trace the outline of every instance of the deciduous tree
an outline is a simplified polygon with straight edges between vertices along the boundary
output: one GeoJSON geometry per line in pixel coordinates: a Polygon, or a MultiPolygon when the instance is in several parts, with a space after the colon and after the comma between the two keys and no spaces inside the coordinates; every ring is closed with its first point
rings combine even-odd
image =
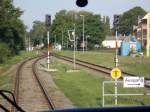
{"type": "Polygon", "coordinates": [[[133,30],[133,25],[137,25],[138,23],[138,16],[143,16],[147,13],[146,12],[143,8],[139,7],[135,7],[131,9],[123,13],[123,14],[120,19],[119,26],[119,31],[122,35],[123,34],[127,35],[132,34],[133,30]]]}

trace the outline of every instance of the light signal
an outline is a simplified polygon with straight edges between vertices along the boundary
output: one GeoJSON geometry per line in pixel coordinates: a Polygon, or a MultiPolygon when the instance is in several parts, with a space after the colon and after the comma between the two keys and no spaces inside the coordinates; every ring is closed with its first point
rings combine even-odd
{"type": "Polygon", "coordinates": [[[118,15],[114,15],[114,19],[113,24],[116,29],[117,29],[120,23],[120,17],[122,16],[118,15]]]}
{"type": "Polygon", "coordinates": [[[46,15],[46,22],[45,20],[47,30],[50,30],[51,24],[51,15],[46,15]]]}

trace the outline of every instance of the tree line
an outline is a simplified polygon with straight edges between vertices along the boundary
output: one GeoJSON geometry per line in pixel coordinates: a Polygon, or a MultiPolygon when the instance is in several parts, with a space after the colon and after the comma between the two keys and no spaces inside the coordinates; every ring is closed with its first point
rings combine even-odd
{"type": "MultiPolygon", "coordinates": [[[[115,26],[113,26],[110,30],[110,18],[107,16],[104,17],[99,14],[93,14],[92,12],[82,11],[76,12],[78,11],[70,11],[62,10],[58,12],[57,12],[53,21],[52,20],[51,33],[51,39],[52,43],[55,43],[56,42],[60,44],[63,44],[63,48],[68,48],[68,46],[70,47],[72,43],[70,42],[68,42],[68,30],[72,30],[75,23],[77,42],[79,48],[82,46],[80,46],[83,40],[83,30],[83,17],[79,16],[82,15],[84,15],[85,30],[85,38],[88,37],[87,39],[88,41],[88,48],[93,48],[95,44],[101,45],[101,42],[105,39],[106,35],[115,35],[115,26]]],[[[128,10],[121,14],[118,15],[120,15],[118,27],[118,32],[123,35],[129,35],[133,33],[133,25],[138,25],[138,18],[139,16],[143,16],[147,13],[146,12],[143,8],[139,7],[132,7],[134,8],[128,10]]],[[[46,33],[45,22],[38,21],[34,21],[33,27],[31,31],[30,32],[31,38],[33,42],[32,44],[35,45],[38,43],[42,43],[40,42],[44,41],[46,45],[46,33]]]]}
{"type": "MultiPolygon", "coordinates": [[[[118,29],[118,32],[123,35],[128,35],[126,36],[133,34],[133,26],[136,25],[136,26],[138,25],[138,21],[139,17],[145,17],[143,16],[147,13],[146,12],[143,8],[136,6],[138,7],[135,7],[131,9],[130,9],[122,14],[120,14],[119,20],[119,24],[117,25],[118,29]]],[[[112,30],[113,34],[115,34],[115,31],[116,27],[114,26],[112,30]]]]}
{"type": "MultiPolygon", "coordinates": [[[[51,27],[51,42],[53,43],[58,42],[56,43],[62,44],[62,40],[63,42],[63,48],[70,48],[72,43],[71,42],[67,42],[68,40],[68,30],[72,30],[74,28],[74,24],[75,24],[76,34],[78,46],[78,48],[80,48],[82,43],[83,35],[83,16],[80,15],[84,15],[85,37],[86,38],[87,36],[88,44],[88,48],[89,48],[93,49],[96,44],[100,45],[103,40],[105,39],[106,35],[112,35],[115,30],[114,26],[111,31],[110,28],[110,18],[107,16],[104,17],[99,14],[95,14],[91,12],[83,11],[70,11],[62,10],[58,12],[57,12],[54,19],[53,19],[51,27]]],[[[20,17],[23,13],[24,12],[20,10],[22,9],[17,8],[12,4],[11,0],[0,0],[0,63],[4,62],[5,60],[11,56],[19,54],[19,51],[25,49],[25,37],[30,37],[31,39],[31,44],[34,46],[44,43],[47,44],[47,37],[46,33],[45,22],[43,21],[35,21],[34,20],[32,29],[28,32],[26,31],[26,27],[20,17]]],[[[140,7],[135,7],[127,11],[122,14],[121,15],[119,23],[119,33],[123,34],[128,35],[133,33],[133,25],[137,25],[138,23],[138,16],[145,15],[146,11],[140,7]]]]}
{"type": "Polygon", "coordinates": [[[11,1],[12,0],[0,0],[0,63],[4,62],[8,57],[18,54],[20,50],[24,49],[24,39],[25,31],[26,29],[24,24],[20,18],[20,16],[24,13],[18,8],[14,7],[14,6],[11,1]]]}
{"type": "MultiPolygon", "coordinates": [[[[88,48],[93,48],[95,44],[96,44],[100,45],[103,40],[104,40],[106,35],[110,33],[110,27],[109,18],[108,16],[106,17],[105,18],[100,15],[85,11],[78,11],[80,12],[74,11],[70,11],[62,10],[57,13],[56,12],[55,18],[52,22],[51,31],[51,42],[54,43],[56,42],[60,44],[63,44],[63,48],[68,48],[68,46],[71,47],[71,42],[69,42],[68,37],[68,30],[72,30],[74,27],[74,23],[75,25],[77,42],[79,49],[81,46],[83,35],[83,17],[79,16],[81,15],[84,15],[84,23],[85,29],[84,27],[85,40],[88,35],[87,41],[88,39],[88,48]]],[[[35,45],[36,42],[40,43],[41,41],[46,39],[46,29],[43,27],[45,22],[35,21],[32,29],[30,32],[31,37],[34,42],[31,44],[35,45]]]]}

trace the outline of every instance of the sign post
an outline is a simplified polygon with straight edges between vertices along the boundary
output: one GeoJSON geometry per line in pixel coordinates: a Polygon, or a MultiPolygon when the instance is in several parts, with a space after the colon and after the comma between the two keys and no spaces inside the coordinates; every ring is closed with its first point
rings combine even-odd
{"type": "Polygon", "coordinates": [[[112,69],[111,73],[111,77],[114,79],[119,79],[121,76],[121,70],[117,68],[113,68],[115,69],[112,69]]]}
{"type": "MultiPolygon", "coordinates": [[[[119,27],[118,27],[120,19],[120,15],[114,15],[114,22],[113,23],[116,30],[115,37],[116,35],[116,47],[115,60],[115,66],[117,69],[118,65],[118,54],[117,56],[118,52],[118,31],[119,27]]],[[[114,77],[113,77],[115,80],[115,105],[117,105],[117,81],[118,77],[117,76],[119,72],[122,73],[119,71],[118,73],[118,69],[117,71],[114,71],[114,77]]],[[[121,74],[119,75],[121,76],[121,74]]],[[[112,69],[112,71],[113,71],[113,70],[112,69]]],[[[112,76],[113,76],[113,75],[112,74],[112,76]]]]}
{"type": "MultiPolygon", "coordinates": [[[[116,50],[115,63],[115,67],[118,67],[118,55],[117,57],[118,50],[118,46],[117,43],[118,45],[117,41],[117,37],[118,33],[117,32],[117,28],[116,30],[116,50]]],[[[117,87],[117,78],[115,78],[115,105],[117,105],[117,90],[118,92],[117,87]]],[[[117,75],[117,70],[115,73],[116,77],[117,75]]]]}
{"type": "Polygon", "coordinates": [[[115,67],[118,67],[118,54],[117,56],[118,52],[118,37],[117,39],[118,32],[116,28],[116,49],[115,62],[115,67]]]}
{"type": "Polygon", "coordinates": [[[117,100],[117,95],[118,97],[117,93],[118,95],[117,84],[117,79],[121,77],[121,70],[117,68],[114,68],[111,72],[111,76],[114,80],[115,78],[115,105],[119,104],[117,103],[118,101],[117,100]]]}

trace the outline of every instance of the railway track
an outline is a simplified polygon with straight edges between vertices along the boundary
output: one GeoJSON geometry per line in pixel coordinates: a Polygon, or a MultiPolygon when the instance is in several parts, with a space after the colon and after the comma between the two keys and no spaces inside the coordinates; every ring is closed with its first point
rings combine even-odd
{"type": "MultiPolygon", "coordinates": [[[[20,111],[24,112],[25,109],[25,111],[29,112],[34,111],[39,111],[43,109],[48,110],[54,110],[55,108],[55,107],[43,83],[42,80],[39,79],[37,70],[36,69],[36,63],[41,59],[45,57],[46,56],[40,56],[42,57],[35,58],[31,58],[22,62],[18,68],[16,75],[15,82],[14,94],[16,102],[16,103],[20,105],[24,110],[21,110],[20,111]]],[[[18,110],[14,107],[12,107],[11,110],[11,112],[17,112],[18,110]]]]}
{"type": "MultiPolygon", "coordinates": [[[[112,69],[112,68],[107,67],[99,65],[84,61],[77,59],[76,60],[76,64],[84,67],[98,72],[104,73],[106,75],[110,77],[110,73],[112,69]]],[[[63,59],[61,60],[67,61],[73,63],[73,58],[69,57],[56,54],[53,54],[53,56],[59,59],[63,59]]],[[[150,78],[145,77],[145,87],[149,88],[150,90],[150,83],[149,85],[150,79],[150,78]]],[[[137,76],[137,75],[129,73],[122,71],[123,76],[137,76]]],[[[122,80],[123,78],[124,77],[119,78],[122,80]]]]}

